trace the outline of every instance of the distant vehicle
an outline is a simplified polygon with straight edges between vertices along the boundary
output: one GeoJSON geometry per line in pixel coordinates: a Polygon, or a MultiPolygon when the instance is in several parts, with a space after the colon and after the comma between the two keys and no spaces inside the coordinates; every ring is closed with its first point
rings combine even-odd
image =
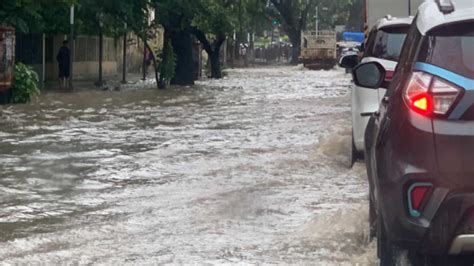
{"type": "Polygon", "coordinates": [[[337,56],[340,60],[345,54],[345,52],[350,51],[355,51],[360,52],[361,50],[362,43],[355,42],[349,41],[339,41],[341,42],[337,42],[337,56]]]}
{"type": "Polygon", "coordinates": [[[363,32],[343,32],[342,37],[342,39],[346,42],[352,42],[361,43],[365,41],[365,36],[363,32]]]}
{"type": "Polygon", "coordinates": [[[327,70],[331,69],[335,67],[337,63],[337,49],[336,44],[337,42],[336,33],[332,31],[322,31],[317,33],[315,32],[306,32],[302,34],[302,37],[300,61],[307,67],[311,69],[323,69],[327,70]]]}
{"type": "MultiPolygon", "coordinates": [[[[403,251],[407,252],[412,265],[423,265],[435,262],[441,265],[473,265],[474,245],[474,55],[474,6],[472,0],[428,0],[420,6],[416,20],[410,28],[397,70],[379,109],[372,117],[366,131],[366,160],[370,189],[370,218],[371,232],[376,233],[378,244],[378,253],[381,265],[394,265],[403,251]],[[465,258],[458,255],[470,255],[465,258]]],[[[376,88],[385,82],[387,72],[379,62],[372,61],[358,66],[354,71],[355,82],[359,87],[376,88]]]]}
{"type": "Polygon", "coordinates": [[[405,40],[409,27],[413,19],[412,17],[404,18],[394,18],[389,15],[378,21],[371,31],[365,49],[364,56],[361,61],[362,63],[375,62],[379,62],[387,70],[386,83],[382,84],[380,88],[366,88],[358,86],[354,86],[351,92],[352,118],[352,162],[363,158],[364,150],[364,136],[367,124],[371,115],[378,110],[380,102],[386,92],[386,86],[391,79],[394,71],[397,65],[403,44],[405,40]]]}

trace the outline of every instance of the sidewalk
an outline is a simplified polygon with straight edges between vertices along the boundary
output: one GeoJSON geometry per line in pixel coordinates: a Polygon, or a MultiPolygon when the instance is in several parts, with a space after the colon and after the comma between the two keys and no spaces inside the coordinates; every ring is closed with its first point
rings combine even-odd
{"type": "MultiPolygon", "coordinates": [[[[112,91],[146,89],[156,88],[156,82],[154,77],[154,73],[149,73],[145,81],[142,80],[143,76],[141,74],[133,73],[129,73],[127,76],[127,83],[122,85],[122,75],[116,74],[118,75],[108,76],[104,77],[105,85],[99,87],[94,84],[98,81],[98,78],[83,78],[79,77],[73,80],[73,91],[82,91],[95,90],[112,91]]],[[[59,80],[55,81],[47,81],[41,90],[45,92],[64,92],[70,90],[61,89],[60,87],[59,80]]]]}

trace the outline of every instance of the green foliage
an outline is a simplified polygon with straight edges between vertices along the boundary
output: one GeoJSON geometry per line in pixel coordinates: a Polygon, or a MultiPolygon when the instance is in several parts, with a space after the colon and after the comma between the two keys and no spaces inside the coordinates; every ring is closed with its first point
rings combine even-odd
{"type": "Polygon", "coordinates": [[[41,6],[40,1],[34,0],[2,0],[0,3],[0,25],[2,24],[15,27],[19,32],[27,32],[36,28],[36,24],[35,21],[42,18],[39,12],[41,10],[41,6]]]}
{"type": "Polygon", "coordinates": [[[168,85],[175,75],[176,63],[177,59],[175,53],[174,55],[173,48],[171,42],[171,40],[168,40],[165,44],[164,46],[163,53],[160,57],[161,57],[161,60],[159,68],[160,68],[160,74],[163,81],[168,85]]]}
{"type": "Polygon", "coordinates": [[[14,70],[14,79],[13,83],[12,90],[13,95],[12,100],[13,103],[29,103],[32,99],[40,94],[40,89],[39,91],[38,85],[39,79],[37,74],[32,68],[25,65],[21,63],[16,63],[14,70]]]}
{"type": "Polygon", "coordinates": [[[215,36],[225,36],[229,34],[233,33],[237,20],[235,10],[235,6],[232,1],[210,0],[200,0],[197,7],[195,16],[193,21],[193,25],[201,31],[205,33],[214,35],[215,36]]]}
{"type": "Polygon", "coordinates": [[[0,3],[0,24],[15,27],[18,32],[26,33],[33,32],[60,33],[65,33],[69,24],[69,6],[76,1],[74,0],[2,0],[0,3]]]}
{"type": "Polygon", "coordinates": [[[364,15],[365,9],[365,5],[364,0],[352,0],[352,3],[349,9],[349,15],[348,20],[346,24],[348,30],[355,31],[363,31],[364,29],[364,25],[365,19],[364,15]]]}
{"type": "Polygon", "coordinates": [[[190,26],[195,14],[196,9],[199,1],[193,0],[152,0],[152,6],[156,7],[156,22],[171,31],[180,31],[190,26]]]}
{"type": "MultiPolygon", "coordinates": [[[[345,25],[349,18],[349,13],[353,0],[319,0],[318,4],[319,8],[318,16],[319,18],[319,29],[324,30],[333,29],[337,25],[345,25]]],[[[315,28],[315,19],[311,19],[316,17],[315,10],[310,11],[310,18],[308,26],[310,30],[315,28]]],[[[363,14],[362,10],[360,10],[360,14],[363,14]]]]}

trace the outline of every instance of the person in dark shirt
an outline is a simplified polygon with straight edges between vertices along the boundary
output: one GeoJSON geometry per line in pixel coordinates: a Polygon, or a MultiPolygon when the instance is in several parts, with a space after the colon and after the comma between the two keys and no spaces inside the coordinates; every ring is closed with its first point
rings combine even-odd
{"type": "Polygon", "coordinates": [[[66,88],[67,86],[67,82],[70,76],[70,51],[68,47],[68,41],[64,41],[62,46],[59,51],[56,58],[59,65],[59,72],[60,84],[61,88],[66,88]]]}

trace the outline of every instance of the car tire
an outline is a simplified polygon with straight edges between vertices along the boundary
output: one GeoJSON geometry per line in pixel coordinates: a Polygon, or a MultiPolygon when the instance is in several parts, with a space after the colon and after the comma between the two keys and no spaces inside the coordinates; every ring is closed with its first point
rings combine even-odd
{"type": "Polygon", "coordinates": [[[401,250],[392,242],[390,240],[387,235],[383,220],[379,211],[377,226],[377,249],[379,260],[379,265],[384,266],[396,266],[400,259],[401,255],[401,250]]]}

